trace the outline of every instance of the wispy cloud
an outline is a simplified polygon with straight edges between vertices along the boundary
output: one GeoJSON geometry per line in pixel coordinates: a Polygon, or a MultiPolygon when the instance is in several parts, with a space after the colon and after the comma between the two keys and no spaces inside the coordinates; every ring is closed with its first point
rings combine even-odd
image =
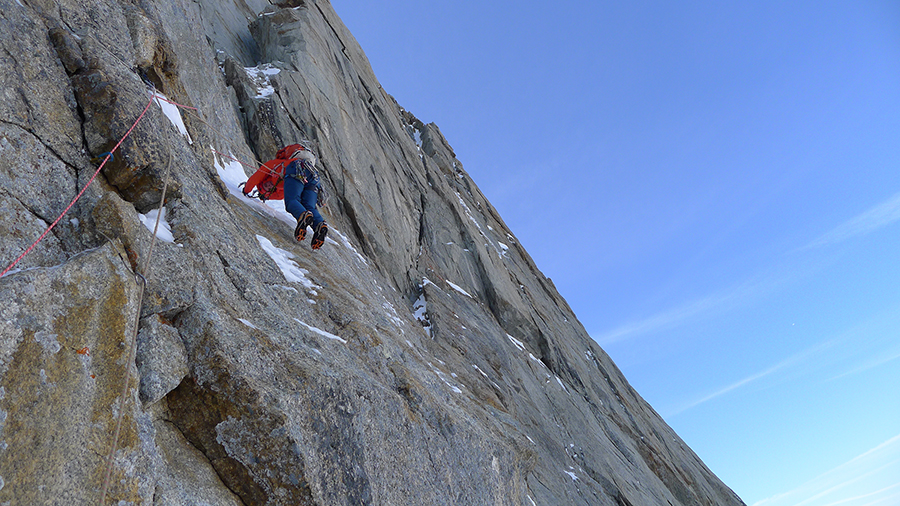
{"type": "MultiPolygon", "coordinates": [[[[795,265],[788,271],[770,272],[768,278],[764,276],[686,303],[642,320],[630,322],[596,336],[595,339],[602,347],[642,335],[674,327],[684,321],[707,313],[713,310],[723,310],[748,299],[755,295],[761,294],[781,285],[792,278],[796,278],[817,270],[817,264],[806,261],[802,268],[795,265]]],[[[854,237],[870,233],[900,220],[900,192],[892,197],[836,227],[798,250],[803,251],[841,242],[854,237]]]]}
{"type": "Polygon", "coordinates": [[[672,328],[688,320],[731,309],[773,291],[795,277],[804,275],[805,269],[795,269],[790,272],[777,274],[772,272],[762,276],[758,276],[725,289],[720,290],[704,297],[688,301],[678,306],[641,320],[627,323],[593,337],[602,347],[644,335],[672,328]]]}
{"type": "Polygon", "coordinates": [[[846,361],[834,369],[845,370],[829,379],[833,381],[846,377],[864,373],[900,359],[900,302],[886,306],[883,311],[877,313],[867,320],[859,323],[846,331],[843,336],[846,341],[853,344],[843,356],[846,361]]]}
{"type": "Polygon", "coordinates": [[[826,369],[847,368],[846,364],[851,361],[856,364],[844,372],[827,379],[832,382],[847,376],[861,374],[896,360],[900,359],[900,346],[896,342],[898,324],[900,324],[900,306],[890,306],[887,310],[836,334],[830,338],[796,353],[761,371],[750,375],[665,413],[665,417],[674,416],[793,366],[794,373],[805,370],[800,367],[804,365],[821,368],[825,365],[826,369]],[[868,343],[864,348],[858,343],[868,343]]]}
{"type": "Polygon", "coordinates": [[[881,366],[890,362],[900,359],[900,351],[894,351],[884,355],[880,355],[870,359],[861,365],[855,368],[831,378],[833,381],[844,377],[862,373],[881,366]]]}
{"type": "Polygon", "coordinates": [[[897,193],[886,201],[858,215],[819,237],[801,249],[810,249],[838,243],[854,237],[867,234],[900,220],[900,193],[897,193]]]}
{"type": "Polygon", "coordinates": [[[766,369],[735,382],[714,392],[695,400],[691,401],[680,407],[665,414],[666,418],[674,416],[733,391],[759,380],[769,376],[788,367],[795,365],[816,354],[834,345],[836,341],[831,340],[806,349],[766,369]]]}
{"type": "Polygon", "coordinates": [[[680,306],[639,321],[629,322],[595,337],[595,339],[601,346],[605,346],[641,335],[669,328],[676,325],[680,322],[705,312],[715,307],[723,305],[729,297],[722,295],[717,295],[691,301],[680,306]]]}
{"type": "Polygon", "coordinates": [[[753,506],[885,506],[895,505],[900,497],[900,435],[897,435],[872,449],[816,477],[791,491],[757,502],[753,506]]]}

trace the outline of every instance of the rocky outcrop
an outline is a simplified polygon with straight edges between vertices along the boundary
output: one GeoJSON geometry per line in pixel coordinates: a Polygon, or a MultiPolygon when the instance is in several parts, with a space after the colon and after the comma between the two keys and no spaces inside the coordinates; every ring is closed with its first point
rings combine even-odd
{"type": "Polygon", "coordinates": [[[0,0],[0,92],[0,259],[6,265],[28,248],[88,182],[103,157],[141,119],[68,215],[0,283],[0,504],[96,504],[107,487],[109,504],[338,504],[647,505],[741,504],[632,388],[606,354],[591,340],[550,280],[544,277],[467,173],[436,125],[422,122],[382,90],[358,44],[325,0],[225,1],[0,0]],[[235,168],[270,158],[280,145],[305,138],[316,152],[330,204],[323,212],[333,228],[325,247],[317,252],[292,240],[293,227],[282,211],[239,196],[235,182],[252,170],[235,168]],[[154,240],[151,218],[159,209],[165,187],[164,216],[172,237],[154,240]],[[185,108],[150,102],[149,86],[185,108]],[[115,424],[122,420],[121,437],[114,443],[115,424]]]}

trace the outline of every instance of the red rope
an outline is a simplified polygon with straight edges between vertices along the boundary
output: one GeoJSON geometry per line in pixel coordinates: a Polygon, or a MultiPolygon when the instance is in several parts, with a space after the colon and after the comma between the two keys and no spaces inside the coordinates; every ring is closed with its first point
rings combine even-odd
{"type": "Polygon", "coordinates": [[[188,109],[196,111],[198,111],[198,109],[194,107],[183,105],[173,101],[163,96],[158,94],[154,94],[154,98],[170,103],[170,104],[175,105],[181,108],[188,109]]]}
{"type": "Polygon", "coordinates": [[[78,194],[54,222],[44,231],[42,235],[4,270],[0,274],[0,279],[4,276],[23,258],[34,249],[59,222],[81,197],[113,154],[130,134],[149,109],[153,102],[155,95],[153,95],[147,105],[138,117],[133,124],[106,157],[90,179],[78,194]]]}

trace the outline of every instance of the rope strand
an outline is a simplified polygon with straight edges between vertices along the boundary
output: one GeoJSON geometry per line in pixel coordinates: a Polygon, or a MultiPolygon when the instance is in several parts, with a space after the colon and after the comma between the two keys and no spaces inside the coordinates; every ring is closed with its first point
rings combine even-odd
{"type": "MultiPolygon", "coordinates": [[[[101,492],[101,506],[105,503],[109,489],[115,456],[120,437],[130,383],[132,379],[131,366],[135,360],[137,343],[143,300],[149,275],[151,257],[156,242],[158,229],[165,203],[165,199],[171,175],[173,156],[170,150],[159,207],[160,211],[157,215],[152,235],[150,246],[140,271],[135,273],[136,281],[140,286],[137,309],[129,350],[129,355],[125,365],[126,370],[124,382],[119,399],[119,405],[113,442],[107,461],[101,492]]],[[[48,235],[84,194],[116,151],[144,117],[155,100],[164,101],[191,112],[196,118],[220,136],[225,137],[221,132],[200,117],[196,108],[177,103],[162,96],[152,90],[147,104],[131,126],[113,148],[109,151],[89,180],[71,202],[48,228],[31,245],[0,273],[0,278],[6,275],[48,235]]],[[[213,152],[238,162],[246,166],[256,169],[234,157],[220,152],[212,148],[213,152]]],[[[265,165],[254,159],[261,166],[265,165]]]]}
{"type": "Polygon", "coordinates": [[[119,407],[114,435],[113,444],[108,457],[101,495],[101,506],[105,503],[110,481],[115,454],[120,436],[126,401],[131,379],[131,366],[134,362],[136,357],[137,338],[139,329],[144,293],[146,289],[150,268],[150,261],[157,237],[158,228],[163,213],[173,160],[173,156],[170,150],[160,202],[149,249],[145,258],[140,272],[135,274],[136,281],[139,277],[141,288],[138,301],[138,308],[133,329],[132,337],[129,349],[129,357],[125,364],[125,376],[123,388],[119,400],[119,407]]]}
{"type": "Polygon", "coordinates": [[[87,183],[59,216],[43,233],[40,237],[0,273],[0,279],[4,276],[23,258],[34,249],[61,220],[82,196],[113,154],[131,133],[149,109],[153,102],[152,96],[150,100],[141,113],[125,134],[118,142],[112,150],[110,150],[106,157],[87,183]]]}

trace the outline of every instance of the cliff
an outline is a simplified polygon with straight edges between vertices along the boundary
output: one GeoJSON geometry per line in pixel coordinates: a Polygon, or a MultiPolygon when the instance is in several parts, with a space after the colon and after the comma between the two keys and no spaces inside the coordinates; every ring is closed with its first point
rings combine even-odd
{"type": "Polygon", "coordinates": [[[0,280],[0,504],[97,504],[105,490],[107,504],[204,505],[264,504],[319,505],[713,505],[742,504],[628,384],[472,181],[437,126],[419,121],[380,87],[361,49],[326,0],[269,2],[262,0],[0,0],[0,262],[8,266],[46,230],[85,186],[85,192],[45,238],[0,280]],[[331,233],[321,251],[292,240],[293,222],[278,202],[263,203],[240,196],[238,184],[281,145],[307,139],[319,156],[331,233]],[[95,170],[128,133],[92,183],[95,170]],[[151,232],[165,196],[157,239],[151,232]],[[174,103],[151,99],[151,88],[174,103]]]}

